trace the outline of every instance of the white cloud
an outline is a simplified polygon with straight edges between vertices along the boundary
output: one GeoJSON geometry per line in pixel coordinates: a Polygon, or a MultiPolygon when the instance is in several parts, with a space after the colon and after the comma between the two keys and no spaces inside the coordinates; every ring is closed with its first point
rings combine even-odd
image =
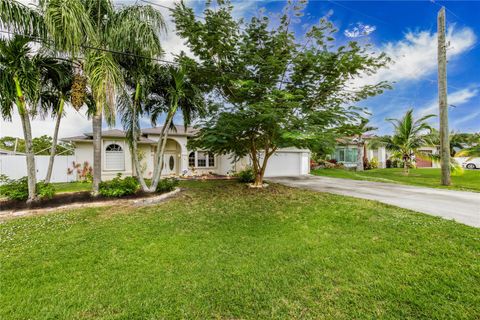
{"type": "Polygon", "coordinates": [[[356,38],[370,35],[370,34],[376,30],[376,26],[365,24],[358,22],[355,27],[351,28],[352,29],[347,29],[344,31],[344,35],[349,38],[356,38]]]}
{"type": "MultiPolygon", "coordinates": [[[[456,90],[452,94],[448,94],[447,101],[449,105],[459,106],[468,102],[473,98],[477,96],[480,92],[479,88],[472,87],[456,90]]],[[[419,110],[418,111],[419,116],[422,116],[430,114],[438,114],[438,99],[434,99],[424,107],[419,110]]]]}
{"type": "MultiPolygon", "coordinates": [[[[385,52],[392,59],[392,63],[386,68],[381,70],[374,75],[355,79],[351,84],[353,88],[367,84],[373,84],[383,80],[393,82],[418,80],[437,71],[437,35],[428,31],[421,31],[419,32],[408,32],[402,40],[395,42],[389,42],[374,49],[373,52],[385,52]]],[[[450,26],[447,33],[447,40],[450,44],[447,50],[447,58],[451,60],[473,47],[476,41],[476,37],[472,29],[468,28],[456,29],[450,26]]]]}
{"type": "Polygon", "coordinates": [[[468,114],[467,115],[457,119],[456,120],[452,122],[452,127],[457,127],[461,124],[465,123],[477,118],[480,118],[480,109],[479,111],[468,114]]]}

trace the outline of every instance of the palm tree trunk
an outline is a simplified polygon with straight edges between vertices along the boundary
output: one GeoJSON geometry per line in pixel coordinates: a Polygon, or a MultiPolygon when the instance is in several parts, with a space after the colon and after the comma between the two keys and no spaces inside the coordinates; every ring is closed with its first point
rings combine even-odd
{"type": "Polygon", "coordinates": [[[409,173],[409,163],[408,158],[404,157],[404,165],[403,169],[405,170],[403,170],[405,175],[408,175],[409,173]]]}
{"type": "MultiPolygon", "coordinates": [[[[162,134],[157,143],[157,150],[155,162],[154,174],[152,182],[150,189],[153,193],[155,191],[158,185],[159,180],[160,180],[164,162],[163,160],[168,136],[168,129],[172,123],[174,112],[168,114],[166,120],[162,129],[162,134]]],[[[176,107],[173,109],[176,110],[176,107]]]]}
{"type": "Polygon", "coordinates": [[[131,144],[131,150],[133,158],[136,175],[137,181],[141,184],[142,191],[146,192],[150,191],[146,183],[142,173],[140,169],[140,163],[138,155],[138,145],[137,140],[138,138],[136,129],[138,120],[136,119],[137,115],[136,108],[140,107],[139,106],[140,84],[141,83],[137,83],[134,104],[133,104],[135,109],[133,113],[132,139],[131,144]]]}
{"type": "Polygon", "coordinates": [[[99,192],[99,185],[101,181],[101,169],[102,167],[101,163],[102,157],[101,142],[102,120],[102,112],[98,105],[97,110],[95,114],[92,119],[93,141],[93,173],[92,196],[98,196],[99,192]]]}
{"type": "Polygon", "coordinates": [[[14,80],[16,88],[17,98],[17,106],[21,120],[24,135],[25,143],[25,149],[27,169],[28,185],[28,196],[27,203],[31,203],[37,200],[36,193],[36,174],[35,161],[33,149],[32,138],[32,134],[30,120],[23,93],[20,83],[17,77],[15,75],[14,80]]]}
{"type": "Polygon", "coordinates": [[[56,153],[56,149],[58,137],[58,133],[61,120],[63,112],[64,103],[64,99],[65,98],[61,97],[55,126],[54,131],[51,150],[47,172],[45,179],[45,182],[48,183],[50,182],[53,169],[53,166],[56,153]]]}
{"type": "Polygon", "coordinates": [[[357,146],[357,166],[356,171],[363,171],[364,169],[364,149],[362,143],[358,143],[357,146]]]}

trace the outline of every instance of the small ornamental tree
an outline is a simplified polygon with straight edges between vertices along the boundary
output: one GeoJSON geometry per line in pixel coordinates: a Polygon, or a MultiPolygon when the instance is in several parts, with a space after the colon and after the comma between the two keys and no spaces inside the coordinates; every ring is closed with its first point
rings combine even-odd
{"type": "Polygon", "coordinates": [[[200,148],[219,154],[233,153],[237,157],[250,156],[255,176],[254,186],[262,187],[264,174],[269,159],[279,148],[292,146],[308,147],[324,136],[340,132],[345,125],[357,122],[361,119],[361,110],[352,105],[367,97],[379,94],[390,85],[384,82],[354,88],[352,82],[353,78],[374,73],[380,68],[385,66],[389,60],[383,53],[373,54],[355,42],[336,47],[333,36],[336,31],[331,23],[323,19],[303,36],[304,43],[297,42],[292,25],[301,16],[305,1],[295,4],[289,3],[278,21],[273,21],[266,15],[254,16],[247,24],[232,18],[232,5],[227,1],[218,1],[213,5],[208,1],[203,14],[205,19],[197,19],[192,9],[181,3],[177,4],[173,12],[177,33],[186,40],[186,44],[195,55],[197,60],[181,57],[180,61],[187,66],[189,72],[201,77],[222,106],[216,109],[205,119],[198,134],[190,146],[200,148]]]}

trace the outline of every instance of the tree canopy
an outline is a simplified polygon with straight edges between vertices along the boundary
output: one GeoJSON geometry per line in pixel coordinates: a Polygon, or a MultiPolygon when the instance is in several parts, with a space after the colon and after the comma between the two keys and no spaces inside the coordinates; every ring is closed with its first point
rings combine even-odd
{"type": "Polygon", "coordinates": [[[215,102],[211,116],[204,119],[197,137],[192,141],[191,146],[222,154],[232,153],[237,157],[249,156],[257,178],[255,185],[261,185],[268,159],[280,147],[309,147],[344,131],[353,124],[361,121],[363,111],[355,105],[358,101],[381,93],[390,86],[384,81],[373,85],[354,86],[352,81],[357,77],[372,74],[390,61],[384,53],[373,54],[367,46],[361,46],[353,41],[338,47],[333,36],[336,31],[334,24],[323,18],[302,36],[296,35],[293,29],[294,22],[302,13],[302,5],[289,3],[278,21],[265,14],[259,14],[246,23],[233,19],[231,2],[219,1],[215,6],[209,1],[203,13],[204,19],[197,18],[192,9],[181,3],[177,4],[173,12],[177,33],[186,40],[186,44],[195,55],[196,59],[183,56],[178,59],[191,74],[191,78],[200,77],[204,80],[204,89],[208,89],[215,102]]]}

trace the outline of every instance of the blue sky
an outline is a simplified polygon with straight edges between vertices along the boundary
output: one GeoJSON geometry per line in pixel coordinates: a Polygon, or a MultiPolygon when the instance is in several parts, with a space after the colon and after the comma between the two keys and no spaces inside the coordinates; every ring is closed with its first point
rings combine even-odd
{"type": "MultiPolygon", "coordinates": [[[[447,39],[451,42],[448,51],[448,98],[451,105],[449,117],[451,130],[465,132],[480,132],[480,1],[314,1],[310,0],[305,10],[305,14],[294,26],[299,40],[308,27],[318,22],[321,17],[328,16],[339,30],[335,38],[339,45],[351,40],[372,44],[375,52],[385,51],[395,61],[388,69],[380,71],[376,76],[357,80],[356,85],[385,80],[393,82],[394,88],[381,95],[361,102],[360,105],[371,110],[371,123],[379,128],[377,134],[391,134],[391,127],[385,119],[391,117],[400,117],[408,108],[414,108],[417,115],[438,113],[437,101],[436,28],[437,12],[443,4],[447,9],[447,39]]],[[[273,14],[281,12],[285,5],[285,1],[235,1],[234,16],[247,18],[258,13],[259,9],[264,8],[273,14]]],[[[91,124],[82,112],[76,112],[71,107],[61,125],[60,137],[76,135],[91,131],[91,124]]],[[[162,38],[167,60],[174,54],[186,49],[181,38],[175,35],[173,22],[167,24],[169,32],[162,38]]],[[[22,136],[21,125],[17,115],[12,123],[0,121],[0,135],[22,136]]],[[[32,123],[34,136],[53,133],[53,121],[38,119],[32,123]]],[[[205,4],[202,0],[192,0],[187,3],[193,7],[200,15],[205,4]]],[[[161,5],[173,7],[174,0],[148,0],[161,5]]],[[[131,4],[142,0],[118,0],[116,4],[131,4]]],[[[167,18],[168,12],[166,8],[157,7],[167,18]]],[[[149,122],[144,120],[143,127],[150,126],[149,122]]],[[[436,125],[439,119],[434,119],[431,124],[436,125]]]]}
{"type": "MultiPolygon", "coordinates": [[[[304,17],[296,25],[296,30],[299,37],[303,34],[303,30],[310,25],[318,22],[321,17],[328,16],[339,30],[335,38],[339,45],[352,40],[373,44],[375,52],[384,51],[395,61],[388,70],[381,71],[376,77],[365,79],[360,83],[372,83],[379,80],[387,80],[393,83],[393,89],[378,96],[359,103],[371,111],[371,122],[379,128],[377,132],[381,134],[391,133],[391,125],[384,119],[392,117],[400,117],[408,108],[414,108],[417,115],[438,114],[436,49],[437,45],[436,32],[437,13],[441,6],[445,6],[448,35],[447,40],[451,42],[448,51],[448,77],[449,109],[450,126],[452,130],[466,132],[480,132],[480,46],[478,45],[480,33],[480,2],[476,1],[310,1],[306,7],[304,17]]],[[[278,12],[286,5],[284,1],[243,2],[243,16],[253,15],[261,7],[265,7],[267,11],[278,12]]],[[[435,126],[439,120],[434,118],[431,123],[435,126]]]]}

